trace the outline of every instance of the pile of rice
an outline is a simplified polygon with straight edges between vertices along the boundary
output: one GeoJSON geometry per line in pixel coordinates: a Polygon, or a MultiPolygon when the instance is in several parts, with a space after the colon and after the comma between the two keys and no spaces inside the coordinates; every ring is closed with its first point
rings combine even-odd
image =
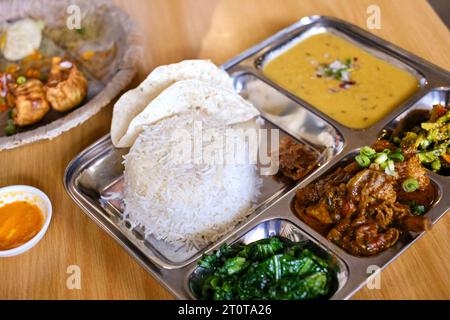
{"type": "MultiPolygon", "coordinates": [[[[124,217],[132,226],[142,228],[147,236],[151,235],[157,239],[178,247],[183,246],[201,248],[229,232],[237,223],[245,218],[259,194],[261,179],[257,173],[256,165],[248,163],[240,164],[217,164],[188,162],[182,163],[174,161],[171,152],[178,142],[173,139],[174,129],[184,128],[192,133],[195,121],[201,120],[203,129],[213,128],[224,134],[227,126],[212,116],[198,111],[174,115],[148,127],[141,133],[125,158],[124,191],[125,211],[124,217]]],[[[206,147],[213,141],[205,141],[202,147],[206,147]]]]}

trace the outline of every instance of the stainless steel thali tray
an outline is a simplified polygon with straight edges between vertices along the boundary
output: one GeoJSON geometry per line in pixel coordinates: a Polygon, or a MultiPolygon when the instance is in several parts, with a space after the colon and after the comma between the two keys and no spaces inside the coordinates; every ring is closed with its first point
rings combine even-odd
{"type": "MultiPolygon", "coordinates": [[[[234,80],[235,89],[260,109],[268,127],[281,128],[281,135],[289,134],[320,153],[320,161],[312,172],[298,183],[284,184],[267,178],[263,183],[263,194],[260,201],[247,220],[240,224],[228,235],[204,249],[194,251],[180,257],[156,241],[141,238],[138,230],[129,230],[120,225],[122,176],[123,171],[122,156],[128,151],[113,148],[109,135],[102,138],[75,158],[67,167],[64,182],[67,192],[83,211],[111,236],[151,274],[179,299],[196,299],[189,287],[189,277],[195,277],[196,262],[202,254],[216,249],[223,243],[243,242],[247,243],[266,237],[279,234],[294,240],[309,239],[324,255],[333,258],[339,271],[337,288],[331,299],[348,299],[365,283],[370,275],[368,268],[372,266],[385,267],[420,237],[424,233],[411,233],[397,242],[395,246],[373,257],[364,258],[352,256],[326,239],[299,219],[290,208],[296,191],[317,179],[354,155],[361,146],[372,144],[384,134],[392,131],[412,111],[418,109],[430,109],[434,103],[448,104],[450,95],[450,73],[383,40],[355,26],[331,17],[315,16],[304,18],[226,63],[222,66],[234,80]],[[333,33],[345,38],[376,56],[408,70],[418,78],[420,83],[420,89],[382,120],[365,130],[353,130],[342,125],[266,78],[259,68],[269,53],[299,38],[325,31],[333,33]]],[[[426,214],[434,224],[450,209],[450,199],[448,192],[450,178],[430,172],[430,177],[437,191],[437,196],[433,206],[426,214]]]]}

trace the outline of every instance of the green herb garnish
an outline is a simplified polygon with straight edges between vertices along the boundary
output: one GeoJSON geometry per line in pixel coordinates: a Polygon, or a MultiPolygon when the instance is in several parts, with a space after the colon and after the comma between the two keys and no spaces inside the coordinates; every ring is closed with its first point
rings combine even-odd
{"type": "Polygon", "coordinates": [[[402,152],[395,152],[397,153],[393,153],[389,155],[389,158],[396,162],[403,162],[404,160],[404,156],[400,153],[402,152]]]}
{"type": "Polygon", "coordinates": [[[347,57],[344,61],[336,60],[329,64],[324,64],[318,67],[316,75],[320,76],[324,76],[333,78],[340,81],[345,81],[350,82],[350,74],[352,70],[352,59],[347,57]]]}
{"type": "Polygon", "coordinates": [[[441,161],[439,159],[435,159],[431,164],[431,167],[433,171],[439,171],[441,168],[441,161]]]}
{"type": "Polygon", "coordinates": [[[377,155],[374,161],[375,163],[380,164],[386,162],[388,159],[388,155],[385,153],[377,153],[377,155]]]}
{"type": "Polygon", "coordinates": [[[360,154],[355,157],[356,162],[362,167],[364,168],[369,166],[371,162],[370,158],[365,155],[360,154]]]}
{"type": "Polygon", "coordinates": [[[385,172],[387,175],[394,176],[396,175],[395,168],[393,160],[387,160],[387,166],[385,168],[385,172]]]}
{"type": "Polygon", "coordinates": [[[405,192],[412,192],[416,191],[419,187],[419,184],[417,180],[413,178],[409,178],[405,180],[404,180],[402,184],[402,187],[405,192]]]}
{"type": "Polygon", "coordinates": [[[27,80],[25,76],[19,76],[16,81],[16,83],[20,85],[25,83],[27,80]]]}
{"type": "Polygon", "coordinates": [[[394,176],[395,174],[395,167],[394,162],[403,162],[404,160],[401,149],[398,149],[394,152],[392,152],[388,149],[383,150],[383,152],[379,152],[377,153],[374,149],[367,146],[365,146],[360,149],[360,153],[355,157],[355,161],[362,167],[368,167],[372,162],[378,164],[381,169],[385,170],[386,174],[394,176]]]}
{"type": "Polygon", "coordinates": [[[412,201],[409,205],[411,212],[414,215],[421,215],[425,213],[425,207],[424,205],[420,205],[418,204],[414,201],[412,201]]]}
{"type": "Polygon", "coordinates": [[[365,155],[366,156],[370,159],[372,159],[376,156],[376,152],[373,148],[366,146],[365,146],[361,148],[360,153],[361,155],[365,155]]]}

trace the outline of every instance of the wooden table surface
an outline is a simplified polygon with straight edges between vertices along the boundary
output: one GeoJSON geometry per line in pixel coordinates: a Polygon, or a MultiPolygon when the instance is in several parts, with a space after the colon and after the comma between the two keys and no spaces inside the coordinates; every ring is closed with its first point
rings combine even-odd
{"type": "MultiPolygon", "coordinates": [[[[0,152],[0,185],[25,184],[36,186],[48,194],[54,206],[53,220],[45,237],[35,248],[20,256],[0,259],[0,299],[169,299],[173,297],[138,265],[120,246],[98,227],[73,203],[64,190],[62,182],[65,167],[74,156],[109,131],[112,107],[110,105],[84,124],[50,141],[44,141],[12,150],[0,152]],[[81,290],[69,290],[66,285],[68,276],[67,269],[69,265],[79,265],[81,272],[81,290]]],[[[336,16],[366,29],[367,7],[374,4],[381,8],[381,29],[370,31],[450,71],[450,33],[425,0],[322,0],[116,0],[117,4],[125,10],[142,28],[144,54],[135,83],[139,82],[156,66],[194,58],[210,58],[218,65],[304,16],[318,14],[336,16]]],[[[353,299],[450,299],[450,215],[447,215],[429,232],[381,273],[381,289],[371,290],[365,287],[355,295],[353,299]]]]}

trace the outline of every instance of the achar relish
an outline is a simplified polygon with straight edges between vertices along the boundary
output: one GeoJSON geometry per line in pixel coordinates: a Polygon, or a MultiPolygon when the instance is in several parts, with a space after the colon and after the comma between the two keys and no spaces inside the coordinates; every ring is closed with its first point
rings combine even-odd
{"type": "Polygon", "coordinates": [[[0,207],[0,250],[7,250],[15,248],[27,242],[35,236],[42,228],[44,221],[44,216],[39,207],[32,203],[25,201],[16,201],[0,207]]]}

